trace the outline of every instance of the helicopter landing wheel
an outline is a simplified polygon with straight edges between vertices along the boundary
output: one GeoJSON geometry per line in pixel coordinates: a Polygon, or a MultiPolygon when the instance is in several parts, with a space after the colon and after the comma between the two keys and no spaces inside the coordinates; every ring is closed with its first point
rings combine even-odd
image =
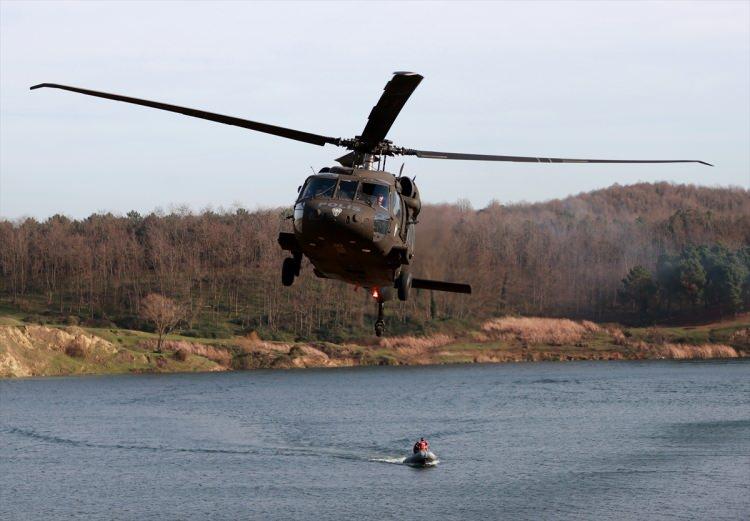
{"type": "Polygon", "coordinates": [[[294,283],[294,279],[298,272],[297,263],[294,258],[285,258],[282,265],[282,284],[285,286],[290,286],[294,283]]]}
{"type": "Polygon", "coordinates": [[[410,292],[412,281],[412,277],[408,270],[404,268],[400,273],[396,280],[396,284],[398,296],[399,300],[404,301],[408,300],[410,292]]]}

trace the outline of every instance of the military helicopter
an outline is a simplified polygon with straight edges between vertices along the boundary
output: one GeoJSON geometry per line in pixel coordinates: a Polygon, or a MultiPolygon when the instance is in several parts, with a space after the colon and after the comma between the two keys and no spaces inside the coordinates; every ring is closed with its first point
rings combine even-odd
{"type": "Polygon", "coordinates": [[[472,154],[419,150],[395,146],[386,136],[406,102],[423,79],[421,75],[411,72],[396,72],[372,110],[361,134],[348,139],[325,136],[229,116],[158,102],[57,84],[47,83],[32,86],[31,90],[45,87],[66,90],[92,96],[150,107],[266,133],[319,146],[331,144],[351,151],[336,160],[341,166],[326,167],[310,176],[299,188],[291,218],[293,232],[280,232],[278,244],[291,255],[282,262],[282,284],[289,287],[300,274],[303,256],[311,261],[315,276],[338,280],[369,289],[378,306],[378,317],[375,323],[375,334],[380,337],[384,332],[384,303],[395,298],[408,300],[411,288],[470,294],[469,284],[414,278],[411,269],[415,253],[415,228],[421,207],[419,192],[413,178],[402,175],[403,165],[397,176],[385,170],[387,156],[403,156],[436,159],[540,163],[698,163],[713,166],[699,160],[630,160],[578,159],[472,154]]]}

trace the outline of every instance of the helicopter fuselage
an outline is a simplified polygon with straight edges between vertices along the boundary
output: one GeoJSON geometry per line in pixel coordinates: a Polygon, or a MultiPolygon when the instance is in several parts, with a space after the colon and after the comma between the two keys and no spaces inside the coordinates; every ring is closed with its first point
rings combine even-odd
{"type": "Polygon", "coordinates": [[[369,288],[392,287],[395,279],[402,266],[410,263],[414,248],[414,209],[419,207],[415,187],[407,197],[402,192],[402,186],[414,187],[413,182],[402,182],[392,174],[385,171],[334,167],[322,169],[318,174],[309,177],[301,187],[292,217],[294,240],[287,236],[292,253],[302,254],[308,258],[315,268],[315,274],[320,277],[341,280],[348,283],[369,288]]]}

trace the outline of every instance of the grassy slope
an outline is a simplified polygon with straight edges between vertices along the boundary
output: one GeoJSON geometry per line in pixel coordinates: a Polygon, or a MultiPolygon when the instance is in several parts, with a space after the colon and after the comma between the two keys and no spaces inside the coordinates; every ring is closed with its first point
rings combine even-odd
{"type": "MultiPolygon", "coordinates": [[[[92,338],[98,337],[110,342],[115,348],[110,352],[93,351],[82,355],[70,356],[65,350],[65,345],[55,349],[36,341],[31,349],[24,345],[4,340],[0,334],[0,362],[3,355],[8,353],[21,363],[25,370],[25,375],[36,376],[49,376],[79,374],[99,374],[137,372],[183,372],[224,370],[217,363],[202,356],[188,355],[184,360],[178,359],[172,352],[156,353],[152,349],[137,344],[142,341],[155,339],[155,335],[149,333],[119,329],[85,328],[71,328],[64,326],[43,326],[51,330],[73,331],[89,333],[92,338]]],[[[23,331],[25,326],[35,326],[12,317],[0,316],[0,333],[4,326],[9,326],[23,331]]],[[[0,363],[0,376],[8,376],[8,372],[3,370],[0,363]]],[[[170,335],[171,339],[182,338],[176,335],[170,335]]]]}
{"type": "Polygon", "coordinates": [[[28,315],[0,301],[0,326],[11,326],[24,325],[23,319],[27,317],[28,315]]]}

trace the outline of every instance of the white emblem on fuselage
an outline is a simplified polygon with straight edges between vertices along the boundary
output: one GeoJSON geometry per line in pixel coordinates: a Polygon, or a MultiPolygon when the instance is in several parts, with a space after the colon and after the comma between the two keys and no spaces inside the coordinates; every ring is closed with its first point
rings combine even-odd
{"type": "Polygon", "coordinates": [[[342,212],[342,208],[334,207],[331,211],[334,217],[338,217],[342,212]]]}
{"type": "Polygon", "coordinates": [[[319,203],[319,207],[325,207],[345,209],[356,212],[362,212],[362,207],[358,204],[350,204],[352,203],[345,204],[338,202],[333,201],[329,202],[325,202],[319,203]]]}

